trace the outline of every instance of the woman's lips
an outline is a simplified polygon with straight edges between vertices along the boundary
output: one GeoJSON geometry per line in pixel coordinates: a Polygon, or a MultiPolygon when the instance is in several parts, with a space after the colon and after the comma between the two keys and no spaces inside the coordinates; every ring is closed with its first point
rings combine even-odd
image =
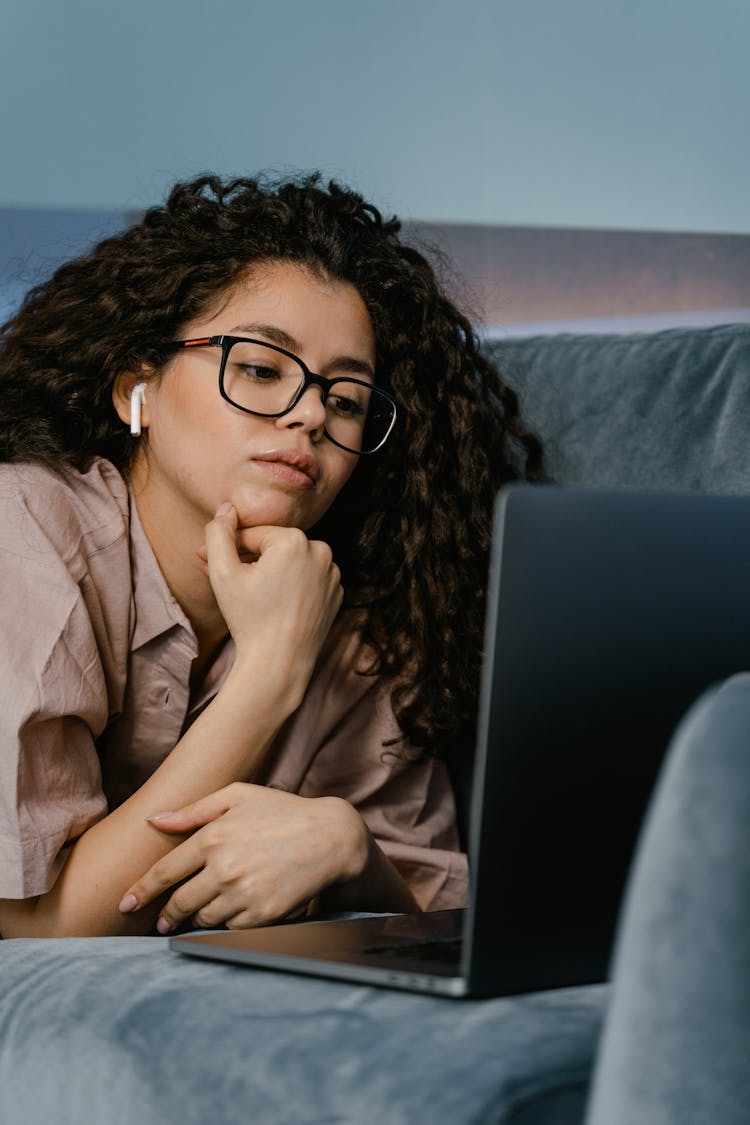
{"type": "Polygon", "coordinates": [[[318,475],[317,466],[313,459],[307,455],[295,452],[291,454],[272,451],[265,454],[260,454],[251,458],[252,463],[264,471],[270,473],[280,481],[294,487],[309,490],[315,489],[318,475]]]}

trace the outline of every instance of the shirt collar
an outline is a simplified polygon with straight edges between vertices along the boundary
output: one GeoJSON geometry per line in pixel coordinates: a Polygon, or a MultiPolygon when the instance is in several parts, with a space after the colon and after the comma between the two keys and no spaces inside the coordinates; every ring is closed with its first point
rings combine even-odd
{"type": "Polygon", "coordinates": [[[129,650],[134,651],[155,638],[175,628],[182,628],[193,651],[193,656],[197,655],[197,641],[190,623],[179,604],[173,596],[161,571],[140,519],[134,494],[129,487],[130,527],[130,547],[133,582],[133,598],[135,614],[135,624],[129,650]]]}

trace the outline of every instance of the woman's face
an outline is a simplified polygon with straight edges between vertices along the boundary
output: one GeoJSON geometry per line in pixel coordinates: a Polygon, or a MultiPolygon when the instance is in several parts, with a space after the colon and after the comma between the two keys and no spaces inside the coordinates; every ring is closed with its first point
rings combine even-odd
{"type": "MultiPolygon", "coordinates": [[[[310,386],[291,412],[279,418],[258,418],[234,407],[219,395],[220,347],[201,347],[178,352],[157,381],[147,384],[143,420],[147,439],[138,450],[131,474],[137,494],[163,512],[173,503],[175,517],[195,517],[203,526],[223,502],[230,501],[237,509],[241,527],[269,524],[309,529],[324,515],[357,465],[357,455],[339,448],[324,436],[325,413],[319,388],[310,386]],[[308,455],[307,473],[284,464],[283,456],[290,451],[308,455]]],[[[271,262],[253,271],[218,312],[184,326],[181,338],[199,338],[222,334],[252,337],[285,347],[302,359],[311,371],[333,378],[348,359],[368,366],[374,377],[375,343],[371,319],[357,290],[350,283],[326,280],[293,263],[271,262]]]]}

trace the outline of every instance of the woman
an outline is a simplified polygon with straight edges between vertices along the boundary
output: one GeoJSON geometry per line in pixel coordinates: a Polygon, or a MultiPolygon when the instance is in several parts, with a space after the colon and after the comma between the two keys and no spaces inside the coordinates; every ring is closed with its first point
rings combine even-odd
{"type": "Polygon", "coordinates": [[[426,260],[398,240],[398,227],[352,192],[311,179],[273,186],[205,177],[176,188],[136,226],[61,269],[33,292],[6,327],[0,360],[0,523],[3,549],[0,932],[6,936],[167,932],[182,924],[252,927],[313,907],[403,911],[463,904],[466,880],[445,761],[471,748],[492,496],[503,481],[541,477],[540,448],[519,420],[515,398],[479,353],[469,325],[442,293],[426,260]]]}

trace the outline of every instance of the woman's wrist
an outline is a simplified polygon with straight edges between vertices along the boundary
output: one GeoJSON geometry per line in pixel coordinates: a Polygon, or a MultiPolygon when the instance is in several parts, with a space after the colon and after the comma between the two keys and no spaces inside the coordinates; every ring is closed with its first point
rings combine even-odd
{"type": "Polygon", "coordinates": [[[409,888],[391,862],[379,847],[363,819],[353,806],[343,799],[333,797],[321,799],[333,803],[334,812],[340,827],[339,844],[335,879],[321,895],[319,901],[323,910],[355,910],[397,912],[417,912],[419,907],[409,888]]]}
{"type": "Polygon", "coordinates": [[[281,653],[263,648],[254,648],[247,646],[241,651],[238,647],[233,665],[224,686],[232,691],[236,686],[240,698],[256,700],[254,707],[260,699],[271,708],[280,722],[289,717],[301,704],[310,679],[310,673],[297,662],[283,659],[281,653]]]}
{"type": "Polygon", "coordinates": [[[332,814],[336,825],[334,858],[335,862],[335,873],[330,885],[340,885],[360,879],[366,871],[374,844],[372,837],[362,817],[350,803],[340,797],[327,797],[319,799],[326,802],[327,816],[332,814]]]}
{"type": "Polygon", "coordinates": [[[273,656],[260,652],[243,651],[236,654],[233,665],[219,694],[226,700],[232,700],[232,704],[256,716],[260,708],[272,718],[276,726],[280,725],[301,705],[308,682],[301,683],[301,677],[273,656]]]}
{"type": "Polygon", "coordinates": [[[338,826],[338,844],[334,862],[335,874],[333,879],[317,898],[322,911],[348,910],[386,912],[418,912],[420,908],[400,874],[379,847],[359,813],[344,799],[333,797],[317,799],[331,803],[338,826]]]}

